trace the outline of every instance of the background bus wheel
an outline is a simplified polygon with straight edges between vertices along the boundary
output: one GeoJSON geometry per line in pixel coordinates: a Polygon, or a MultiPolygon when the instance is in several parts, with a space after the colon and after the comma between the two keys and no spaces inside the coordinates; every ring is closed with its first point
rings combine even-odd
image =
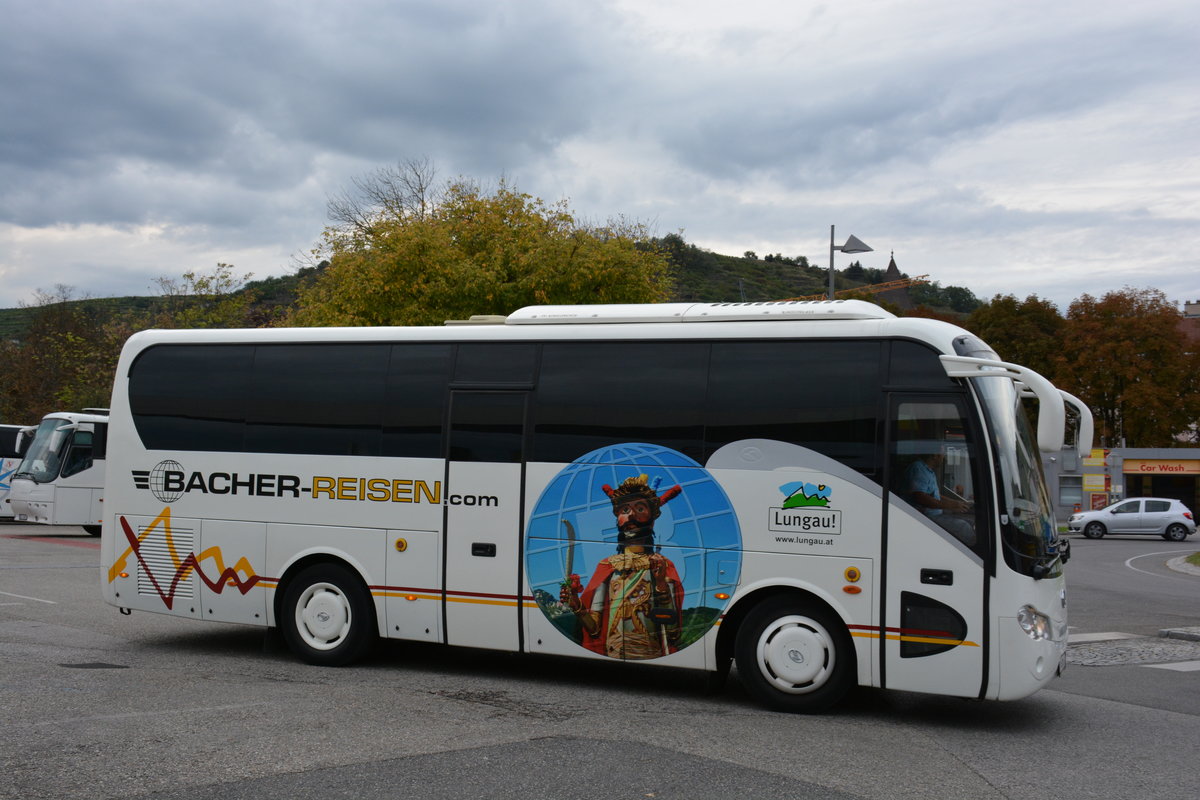
{"type": "Polygon", "coordinates": [[[83,525],[82,528],[87,534],[94,536],[100,536],[102,531],[102,526],[98,525],[83,525]]]}
{"type": "Polygon", "coordinates": [[[1182,542],[1187,538],[1188,534],[1187,528],[1181,524],[1173,524],[1167,528],[1164,537],[1168,540],[1174,542],[1182,542]]]}
{"type": "Polygon", "coordinates": [[[1084,528],[1083,533],[1086,538],[1093,539],[1098,539],[1103,537],[1106,532],[1105,526],[1098,522],[1090,522],[1084,528]]]}
{"type": "Polygon", "coordinates": [[[357,575],[346,567],[336,564],[317,564],[304,569],[288,583],[279,617],[282,632],[290,649],[308,663],[325,666],[341,666],[360,658],[369,648],[375,637],[374,611],[368,595],[357,575]]]}
{"type": "Polygon", "coordinates": [[[749,694],[769,707],[783,711],[809,713],[823,711],[838,702],[853,684],[857,669],[852,642],[844,625],[824,608],[786,596],[763,602],[749,613],[739,629],[735,645],[738,674],[749,694]]]}

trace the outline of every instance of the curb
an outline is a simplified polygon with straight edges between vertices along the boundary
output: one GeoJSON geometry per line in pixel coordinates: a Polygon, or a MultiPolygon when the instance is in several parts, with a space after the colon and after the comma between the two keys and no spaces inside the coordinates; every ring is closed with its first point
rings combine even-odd
{"type": "Polygon", "coordinates": [[[1200,641],[1200,628],[1196,627],[1188,628],[1164,629],[1159,631],[1159,637],[1164,638],[1194,641],[1200,641]]]}
{"type": "Polygon", "coordinates": [[[1181,556],[1168,560],[1167,565],[1172,570],[1183,573],[1193,575],[1200,576],[1200,567],[1187,562],[1187,556],[1181,556]]]}

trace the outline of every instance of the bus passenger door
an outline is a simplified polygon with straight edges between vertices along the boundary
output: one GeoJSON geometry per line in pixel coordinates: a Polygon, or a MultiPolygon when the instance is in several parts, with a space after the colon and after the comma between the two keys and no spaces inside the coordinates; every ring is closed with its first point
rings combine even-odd
{"type": "Polygon", "coordinates": [[[520,588],[522,493],[526,391],[474,391],[451,392],[445,510],[443,609],[445,641],[450,644],[517,651],[520,646],[520,588]]]}
{"type": "Polygon", "coordinates": [[[961,397],[932,396],[892,396],[888,437],[889,502],[885,558],[886,574],[882,664],[886,688],[977,698],[986,686],[987,642],[985,557],[989,543],[982,507],[975,503],[977,493],[985,504],[988,484],[979,480],[982,461],[976,432],[964,413],[961,397]]]}

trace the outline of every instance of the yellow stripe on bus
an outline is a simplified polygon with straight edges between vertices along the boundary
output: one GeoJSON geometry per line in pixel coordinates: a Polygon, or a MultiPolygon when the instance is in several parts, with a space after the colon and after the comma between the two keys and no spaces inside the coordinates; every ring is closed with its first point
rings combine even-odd
{"type": "Polygon", "coordinates": [[[889,634],[882,637],[877,632],[863,631],[850,631],[851,637],[868,638],[882,638],[895,641],[934,644],[941,644],[951,646],[962,646],[979,647],[979,644],[966,640],[950,640],[950,639],[889,634]]]}

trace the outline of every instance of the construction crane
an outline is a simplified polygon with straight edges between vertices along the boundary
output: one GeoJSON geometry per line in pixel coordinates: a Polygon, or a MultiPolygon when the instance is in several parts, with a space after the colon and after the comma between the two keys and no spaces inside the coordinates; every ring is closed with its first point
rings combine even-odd
{"type": "MultiPolygon", "coordinates": [[[[876,284],[869,284],[858,287],[836,291],[834,297],[856,293],[861,294],[873,294],[885,292],[895,289],[899,289],[928,282],[928,274],[876,284]]],[[[809,301],[827,299],[827,292],[818,294],[791,298],[785,300],[798,301],[809,301]]]]}

